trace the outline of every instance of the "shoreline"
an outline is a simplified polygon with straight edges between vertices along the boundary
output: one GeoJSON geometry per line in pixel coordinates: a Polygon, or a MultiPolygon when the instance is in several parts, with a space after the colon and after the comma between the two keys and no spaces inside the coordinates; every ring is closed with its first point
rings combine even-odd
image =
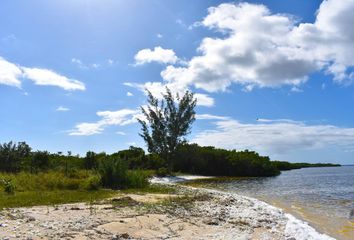
{"type": "Polygon", "coordinates": [[[335,239],[323,234],[319,233],[305,222],[298,219],[280,209],[270,205],[257,199],[247,197],[236,194],[200,188],[187,187],[174,184],[177,192],[173,194],[121,194],[111,199],[95,203],[66,204],[55,206],[40,206],[36,207],[7,209],[0,212],[0,239],[114,239],[226,239],[290,239],[294,240],[307,239],[335,239]]]}
{"type": "MultiPolygon", "coordinates": [[[[269,203],[263,200],[258,199],[254,197],[251,197],[229,192],[213,189],[200,187],[183,186],[185,187],[197,190],[204,190],[209,192],[213,192],[221,194],[232,195],[250,200],[258,203],[265,204],[265,206],[279,210],[288,218],[288,222],[286,230],[286,234],[290,235],[296,239],[337,239],[329,235],[331,233],[324,232],[314,226],[309,222],[305,219],[301,219],[295,215],[293,211],[289,211],[289,209],[284,208],[279,205],[269,203]]],[[[189,175],[183,176],[173,177],[156,178],[152,180],[152,182],[166,184],[174,185],[178,183],[186,182],[192,180],[206,180],[214,178],[209,176],[199,176],[189,175]]]]}

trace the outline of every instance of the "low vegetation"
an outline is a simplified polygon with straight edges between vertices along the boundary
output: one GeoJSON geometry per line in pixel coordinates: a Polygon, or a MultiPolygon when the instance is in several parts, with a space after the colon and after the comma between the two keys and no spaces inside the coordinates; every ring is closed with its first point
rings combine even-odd
{"type": "Polygon", "coordinates": [[[341,166],[340,164],[322,163],[313,163],[315,164],[307,163],[292,163],[284,161],[272,161],[272,164],[280,170],[283,171],[291,170],[296,169],[306,168],[313,167],[336,167],[341,166]]]}
{"type": "Polygon", "coordinates": [[[85,202],[93,202],[114,196],[117,192],[110,190],[84,191],[85,190],[56,190],[54,191],[29,191],[17,192],[14,194],[7,194],[3,192],[0,192],[0,210],[4,208],[21,207],[35,206],[42,205],[54,205],[66,203],[85,202]]]}

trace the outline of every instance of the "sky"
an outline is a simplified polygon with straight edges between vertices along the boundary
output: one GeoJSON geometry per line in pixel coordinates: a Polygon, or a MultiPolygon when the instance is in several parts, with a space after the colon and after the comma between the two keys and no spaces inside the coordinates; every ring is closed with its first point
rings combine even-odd
{"type": "Polygon", "coordinates": [[[273,159],[295,162],[328,162],[346,164],[354,164],[354,27],[354,0],[287,0],[244,1],[188,0],[129,0],[75,0],[71,1],[53,0],[9,1],[0,1],[0,142],[17,141],[26,141],[34,150],[67,151],[82,155],[90,150],[110,153],[133,146],[146,147],[139,135],[140,127],[136,120],[140,115],[139,106],[146,104],[145,88],[159,98],[167,85],[175,93],[182,93],[187,90],[193,91],[198,101],[196,120],[187,140],[201,145],[240,150],[248,149],[256,151],[273,159]]]}

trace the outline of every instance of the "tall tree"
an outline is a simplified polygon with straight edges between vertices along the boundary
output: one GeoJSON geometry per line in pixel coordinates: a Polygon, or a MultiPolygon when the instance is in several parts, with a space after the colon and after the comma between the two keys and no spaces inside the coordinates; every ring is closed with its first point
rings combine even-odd
{"type": "Polygon", "coordinates": [[[97,168],[97,155],[96,153],[92,151],[88,151],[86,154],[86,157],[84,159],[85,162],[84,163],[86,169],[92,169],[97,168]]]}
{"type": "Polygon", "coordinates": [[[20,142],[17,144],[11,141],[8,143],[0,144],[0,169],[1,171],[14,172],[19,171],[21,166],[21,163],[25,158],[30,156],[31,149],[28,144],[24,142],[20,142]]]}
{"type": "Polygon", "coordinates": [[[184,136],[190,133],[191,126],[195,119],[195,108],[197,101],[192,93],[187,90],[181,98],[177,93],[175,97],[171,92],[169,88],[166,88],[166,93],[163,94],[163,99],[159,101],[156,97],[153,96],[151,92],[147,91],[148,95],[148,105],[145,109],[142,105],[141,109],[145,119],[138,119],[138,120],[142,127],[140,135],[143,138],[147,145],[149,152],[157,154],[167,161],[170,170],[172,170],[172,159],[177,147],[181,142],[185,141],[184,136]]]}

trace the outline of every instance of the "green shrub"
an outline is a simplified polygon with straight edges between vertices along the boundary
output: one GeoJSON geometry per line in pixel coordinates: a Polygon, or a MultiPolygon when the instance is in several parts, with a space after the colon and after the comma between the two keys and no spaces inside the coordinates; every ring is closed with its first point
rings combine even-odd
{"type": "Polygon", "coordinates": [[[82,187],[86,190],[98,190],[100,188],[101,184],[101,177],[98,175],[95,175],[91,176],[84,181],[82,187]]]}
{"type": "Polygon", "coordinates": [[[8,194],[14,194],[15,190],[15,187],[10,179],[8,180],[4,179],[3,178],[0,182],[4,189],[4,192],[8,194]]]}
{"type": "Polygon", "coordinates": [[[123,160],[118,158],[114,159],[110,158],[102,161],[99,168],[99,172],[101,176],[101,181],[103,186],[109,188],[115,189],[138,188],[144,187],[148,185],[148,175],[146,172],[138,170],[128,170],[127,163],[123,160]]]}
{"type": "Polygon", "coordinates": [[[0,179],[12,179],[12,184],[16,186],[16,192],[28,191],[67,190],[76,190],[80,189],[84,190],[91,189],[95,189],[99,188],[101,179],[99,175],[91,171],[82,170],[80,171],[71,171],[66,177],[63,171],[56,171],[42,172],[37,174],[33,174],[24,172],[20,172],[15,174],[5,173],[0,173],[0,179]]]}
{"type": "Polygon", "coordinates": [[[127,165],[124,161],[120,159],[116,159],[108,158],[101,162],[99,169],[99,172],[101,176],[102,185],[105,187],[115,189],[127,188],[127,169],[128,171],[127,165]]]}
{"type": "Polygon", "coordinates": [[[127,176],[128,183],[127,187],[134,188],[143,188],[147,186],[148,186],[149,182],[148,181],[148,176],[146,172],[139,170],[131,170],[133,171],[128,171],[127,176]]]}

